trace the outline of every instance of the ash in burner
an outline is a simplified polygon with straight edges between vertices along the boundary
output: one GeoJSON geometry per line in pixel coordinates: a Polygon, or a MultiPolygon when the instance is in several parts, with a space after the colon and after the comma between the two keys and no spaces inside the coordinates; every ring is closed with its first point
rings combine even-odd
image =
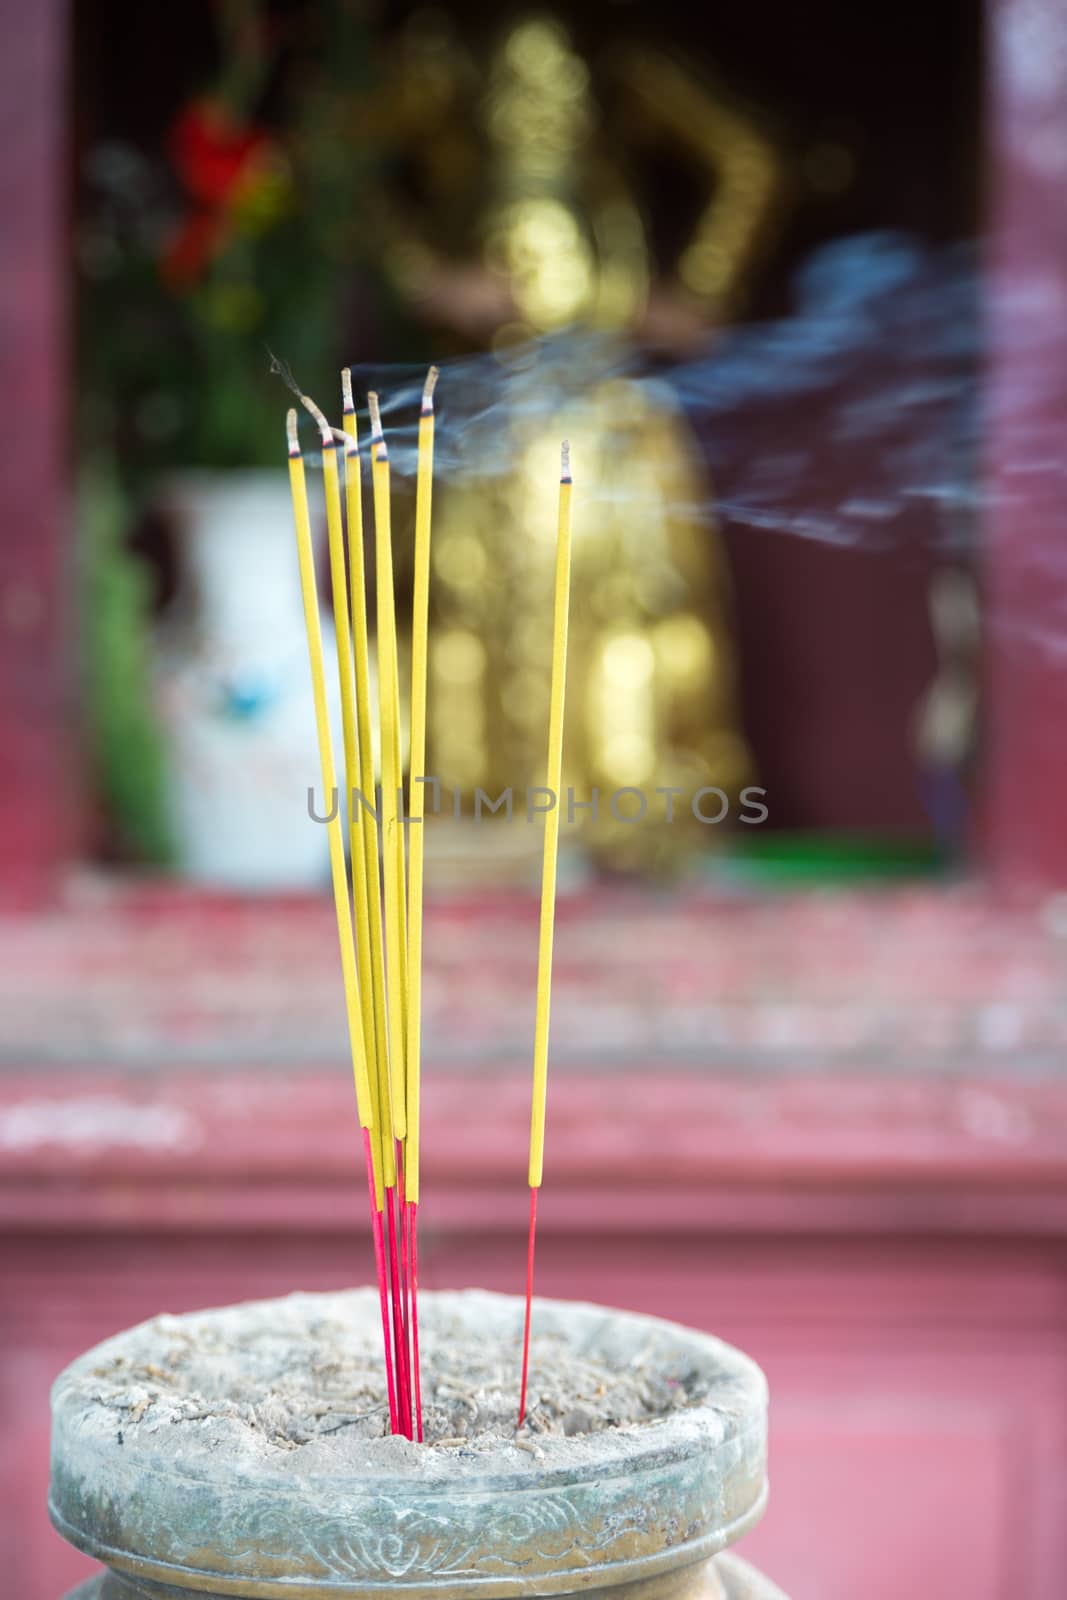
{"type": "MultiPolygon", "coordinates": [[[[342,1297],[353,1305],[353,1317],[319,1316],[299,1334],[286,1325],[264,1325],[261,1318],[160,1318],[145,1326],[138,1344],[151,1348],[151,1359],[140,1359],[137,1348],[94,1367],[95,1400],[114,1412],[116,1429],[128,1437],[131,1429],[178,1434],[188,1427],[234,1426],[269,1449],[290,1450],[345,1436],[354,1441],[401,1441],[391,1439],[385,1382],[370,1304],[359,1294],[342,1297]]],[[[696,1373],[681,1350],[673,1364],[654,1340],[620,1361],[588,1344],[580,1348],[559,1331],[543,1331],[533,1338],[526,1424],[515,1434],[515,1383],[520,1351],[519,1329],[504,1337],[490,1327],[483,1338],[472,1331],[470,1319],[446,1311],[428,1320],[422,1367],[425,1445],[448,1451],[476,1451],[509,1439],[537,1455],[539,1437],[572,1437],[648,1423],[699,1401],[707,1392],[707,1378],[696,1373]]]]}

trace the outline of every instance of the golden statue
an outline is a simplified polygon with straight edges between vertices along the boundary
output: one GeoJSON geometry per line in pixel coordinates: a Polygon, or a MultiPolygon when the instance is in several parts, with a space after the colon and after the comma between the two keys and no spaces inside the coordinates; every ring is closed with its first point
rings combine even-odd
{"type": "MultiPolygon", "coordinates": [[[[745,113],[661,55],[616,48],[601,65],[614,125],[593,96],[590,71],[559,21],[537,16],[513,25],[480,68],[438,12],[418,18],[407,30],[388,120],[373,136],[402,149],[408,188],[392,187],[384,225],[393,282],[443,342],[495,352],[507,394],[518,362],[541,404],[500,407],[493,459],[440,482],[435,501],[429,719],[431,772],[466,795],[512,788],[520,808],[524,789],[541,783],[548,692],[555,469],[561,436],[570,435],[575,468],[574,556],[564,781],[580,804],[599,791],[599,810],[574,810],[588,844],[602,860],[624,867],[662,865],[710,831],[692,823],[690,795],[711,784],[734,796],[752,772],[739,720],[728,578],[711,513],[713,495],[683,417],[665,388],[627,377],[637,345],[684,350],[738,310],[743,284],[782,208],[785,169],[774,146],[745,113]],[[699,187],[698,219],[669,267],[655,260],[616,125],[631,145],[663,150],[699,187]],[[616,819],[608,798],[623,788],[641,790],[649,807],[642,827],[616,819]],[[655,790],[677,790],[673,826],[661,826],[670,803],[655,790]]],[[[617,810],[636,815],[641,800],[631,795],[617,810]]]]}

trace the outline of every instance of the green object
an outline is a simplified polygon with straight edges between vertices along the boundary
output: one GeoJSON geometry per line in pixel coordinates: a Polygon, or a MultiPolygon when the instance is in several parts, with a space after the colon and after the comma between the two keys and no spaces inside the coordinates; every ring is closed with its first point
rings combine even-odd
{"type": "Polygon", "coordinates": [[[838,833],[774,833],[752,830],[751,836],[732,838],[729,850],[713,860],[709,873],[714,879],[764,886],[823,884],[889,880],[927,876],[945,870],[944,855],[932,841],[921,837],[838,833]]]}
{"type": "Polygon", "coordinates": [[[115,840],[124,853],[144,864],[165,865],[172,857],[165,817],[165,764],[162,743],[150,699],[149,604],[147,574],[125,546],[124,535],[131,522],[131,508],[110,458],[98,453],[83,467],[78,494],[81,560],[81,599],[85,718],[97,790],[107,810],[115,840]]]}

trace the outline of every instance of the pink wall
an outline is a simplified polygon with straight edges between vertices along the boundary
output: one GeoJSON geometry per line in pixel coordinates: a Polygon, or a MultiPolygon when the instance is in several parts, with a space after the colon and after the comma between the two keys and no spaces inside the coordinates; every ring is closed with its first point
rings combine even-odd
{"type": "MultiPolygon", "coordinates": [[[[1067,1086],[909,1080],[862,1084],[714,1079],[659,1067],[643,1082],[611,1074],[612,1116],[583,1143],[592,1105],[604,1105],[604,1073],[561,1073],[554,1086],[551,1172],[542,1198],[538,1290],[599,1300],[687,1320],[741,1344],[765,1366],[772,1387],[772,1508],[747,1547],[797,1600],[895,1600],[903,1593],[1060,1600],[1067,1561],[1067,1086]]],[[[333,1071],[300,1075],[182,1073],[163,1084],[140,1076],[37,1074],[9,1081],[0,1093],[2,1306],[0,1310],[0,1540],[9,1586],[23,1600],[53,1600],[87,1568],[46,1526],[47,1387],[58,1368],[86,1345],[142,1317],[250,1296],[366,1281],[371,1271],[348,1083],[333,1071]]],[[[522,1179],[527,1083],[506,1068],[492,1077],[493,1140],[486,1146],[474,1079],[437,1073],[426,1086],[427,1162],[420,1248],[424,1284],[521,1290],[526,1196],[522,1179]]]]}
{"type": "Polygon", "coordinates": [[[1067,459],[1067,211],[1062,202],[1067,170],[1067,31],[1060,0],[994,0],[989,9],[989,81],[991,234],[989,256],[991,361],[988,400],[988,464],[993,497],[986,568],[988,614],[988,848],[994,864],[1011,883],[1062,884],[1067,880],[1067,831],[1063,828],[1066,748],[1055,732],[1067,716],[1067,654],[1064,650],[1067,568],[1064,564],[1064,463],[1067,459]]]}
{"type": "Polygon", "coordinates": [[[0,391],[6,396],[4,449],[0,452],[0,903],[37,899],[54,885],[56,864],[69,857],[74,837],[70,615],[71,574],[68,564],[67,424],[69,260],[66,235],[66,13],[62,0],[18,7],[7,0],[0,7],[4,46],[0,53],[0,216],[0,391]]]}

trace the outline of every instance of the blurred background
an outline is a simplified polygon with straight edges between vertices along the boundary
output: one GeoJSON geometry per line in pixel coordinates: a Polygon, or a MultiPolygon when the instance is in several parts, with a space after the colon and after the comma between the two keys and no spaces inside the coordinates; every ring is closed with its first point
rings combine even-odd
{"type": "MultiPolygon", "coordinates": [[[[1055,0],[944,0],[939,6],[707,8],[629,0],[546,8],[197,0],[163,11],[116,0],[0,6],[0,358],[7,436],[0,472],[0,1552],[22,1600],[51,1600],[91,1568],[49,1529],[46,1506],[49,1382],[86,1345],[154,1312],[367,1280],[371,1267],[323,831],[306,814],[316,755],[284,455],[285,394],[272,353],[335,415],[341,364],[382,393],[393,467],[402,658],[410,599],[415,421],[425,364],[440,361],[427,761],[443,799],[428,825],[422,1278],[522,1291],[540,829],[526,824],[526,791],[542,781],[557,441],[575,444],[575,566],[564,780],[581,808],[564,821],[539,1289],[675,1316],[739,1342],[766,1368],[772,1387],[772,1509],[745,1547],[796,1600],[885,1600],[904,1592],[1057,1598],[1067,1577],[1067,1096],[1061,1066],[1067,1035],[1067,570],[1061,538],[1067,411],[1067,18],[1055,0]],[[509,788],[515,815],[476,815],[509,788]]],[[[314,508],[322,505],[313,429],[304,438],[314,508]]]]}

